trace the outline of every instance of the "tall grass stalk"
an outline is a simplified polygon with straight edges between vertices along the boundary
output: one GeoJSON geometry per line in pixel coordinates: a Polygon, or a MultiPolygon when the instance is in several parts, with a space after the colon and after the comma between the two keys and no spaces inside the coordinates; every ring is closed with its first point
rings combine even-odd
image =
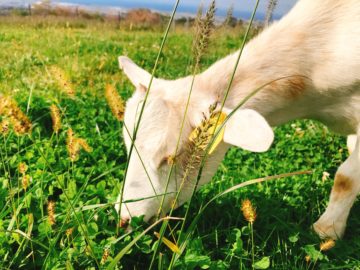
{"type": "MultiPolygon", "coordinates": [[[[200,5],[195,22],[195,27],[196,35],[194,40],[192,49],[194,58],[194,64],[191,84],[189,93],[187,99],[178,137],[174,155],[172,156],[177,156],[184,127],[188,111],[189,106],[194,84],[195,78],[197,73],[201,58],[205,51],[208,45],[209,39],[211,32],[211,28],[214,24],[215,8],[215,0],[213,0],[210,5],[208,10],[206,13],[205,18],[202,18],[202,5],[200,5]]],[[[164,193],[167,193],[168,185],[169,185],[171,176],[174,168],[174,164],[172,164],[168,174],[164,193]]],[[[159,214],[162,210],[163,204],[166,196],[163,196],[159,209],[159,214]]],[[[173,206],[169,214],[171,215],[173,208],[173,206]]],[[[162,238],[163,233],[160,233],[162,238]]]]}
{"type": "Polygon", "coordinates": [[[255,249],[254,238],[254,234],[253,223],[249,223],[251,236],[251,246],[252,262],[252,269],[255,269],[255,249]]]}
{"type": "MultiPolygon", "coordinates": [[[[220,109],[221,112],[223,108],[227,99],[232,83],[233,82],[238,65],[244,48],[249,35],[250,30],[255,17],[256,12],[259,4],[259,0],[257,0],[254,8],[252,14],[251,18],[244,37],[243,40],[241,48],[238,55],[237,60],[233,69],[230,80],[223,99],[220,109]]],[[[204,155],[201,162],[200,167],[198,171],[198,174],[188,206],[187,210],[185,214],[185,218],[181,228],[178,240],[179,243],[181,243],[182,234],[183,234],[187,218],[189,214],[191,204],[199,182],[201,177],[203,168],[205,164],[205,160],[207,159],[208,152],[210,149],[208,144],[207,150],[204,155]]],[[[216,127],[220,118],[220,114],[215,125],[216,127]]],[[[216,138],[214,133],[212,140],[213,143],[214,139],[215,138],[216,138]]],[[[254,95],[255,94],[259,91],[255,91],[254,95]]],[[[175,258],[175,256],[172,257],[175,258]]]]}
{"type": "Polygon", "coordinates": [[[264,22],[264,26],[267,27],[268,27],[272,19],[274,11],[277,5],[278,0],[269,0],[269,2],[267,8],[264,22]]]}
{"type": "MultiPolygon", "coordinates": [[[[208,10],[206,13],[205,18],[202,18],[202,4],[199,8],[197,16],[195,25],[196,29],[196,36],[193,45],[194,63],[192,79],[189,93],[187,99],[178,137],[174,155],[176,157],[179,149],[181,138],[183,131],[187,115],[193,88],[196,75],[200,62],[202,56],[207,48],[215,17],[215,0],[213,0],[210,5],[208,10]]],[[[162,226],[160,230],[159,236],[159,240],[156,245],[150,265],[149,269],[152,269],[155,262],[156,256],[159,250],[160,244],[163,237],[165,233],[166,228],[168,224],[168,221],[165,221],[162,226]]],[[[167,179],[164,193],[166,195],[175,164],[173,163],[170,168],[167,179]]],[[[175,206],[177,200],[181,190],[180,188],[177,192],[174,202],[171,207],[169,214],[171,216],[175,206]]],[[[164,201],[165,201],[165,195],[163,195],[161,203],[159,209],[159,214],[162,210],[164,201]]],[[[180,186],[181,188],[185,179],[184,177],[180,186]]]]}

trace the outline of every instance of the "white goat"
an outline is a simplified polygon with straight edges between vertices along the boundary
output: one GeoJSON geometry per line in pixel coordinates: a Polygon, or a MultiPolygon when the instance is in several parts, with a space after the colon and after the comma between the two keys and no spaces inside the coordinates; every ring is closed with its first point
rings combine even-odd
{"type": "MultiPolygon", "coordinates": [[[[233,110],[251,91],[274,80],[252,98],[226,123],[224,139],[206,162],[204,173],[200,181],[200,186],[209,181],[231,144],[256,152],[267,151],[273,140],[273,134],[270,126],[280,125],[294,119],[307,118],[319,120],[333,130],[345,135],[355,134],[347,141],[352,154],[338,169],[327,209],[314,226],[315,231],[322,237],[338,238],[343,235],[350,209],[360,189],[360,0],[300,0],[292,10],[283,18],[269,27],[246,45],[242,56],[225,107],[225,111],[233,110]]],[[[174,154],[192,78],[191,76],[172,81],[154,78],[140,124],[135,144],[136,148],[131,156],[123,197],[124,201],[145,198],[149,199],[121,204],[121,218],[127,220],[133,216],[144,215],[147,221],[158,212],[161,199],[153,195],[165,193],[166,182],[170,166],[165,162],[169,156],[174,154]]],[[[196,77],[178,153],[182,153],[189,143],[188,137],[192,130],[198,126],[211,105],[222,100],[237,58],[238,51],[217,62],[196,77]]],[[[124,122],[132,135],[141,104],[147,91],[151,75],[123,55],[119,60],[120,66],[137,89],[127,103],[124,122]]],[[[163,205],[164,213],[170,209],[181,181],[183,172],[175,157],[176,170],[172,173],[163,205]]],[[[177,205],[181,204],[189,199],[195,179],[186,182],[181,192],[177,205]]],[[[124,138],[128,150],[131,142],[128,132],[124,130],[124,138]]]]}

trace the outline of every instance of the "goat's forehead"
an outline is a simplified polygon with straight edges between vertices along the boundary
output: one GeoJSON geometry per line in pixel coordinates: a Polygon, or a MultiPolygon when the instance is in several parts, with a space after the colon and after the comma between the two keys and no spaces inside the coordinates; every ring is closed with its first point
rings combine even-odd
{"type": "Polygon", "coordinates": [[[126,105],[125,116],[125,120],[124,118],[126,124],[136,124],[141,114],[141,119],[142,126],[152,125],[157,123],[151,119],[161,120],[165,120],[167,114],[169,109],[167,108],[166,103],[159,98],[154,97],[150,97],[145,101],[145,96],[137,96],[135,95],[129,99],[126,105]],[[141,112],[143,108],[143,112],[141,112]]]}
{"type": "MultiPolygon", "coordinates": [[[[171,140],[171,134],[176,133],[178,124],[174,125],[178,120],[174,113],[170,111],[172,109],[162,99],[151,97],[147,99],[142,116],[136,138],[138,144],[145,144],[149,146],[154,144],[165,143],[171,140]]],[[[130,137],[131,137],[137,124],[143,106],[144,98],[133,97],[128,100],[125,112],[125,117],[124,121],[126,128],[124,131],[124,135],[126,146],[130,145],[131,141],[130,137]]]]}

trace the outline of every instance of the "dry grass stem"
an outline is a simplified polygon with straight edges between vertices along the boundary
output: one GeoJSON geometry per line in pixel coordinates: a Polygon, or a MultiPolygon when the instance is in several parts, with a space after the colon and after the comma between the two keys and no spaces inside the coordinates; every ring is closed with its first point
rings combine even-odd
{"type": "Polygon", "coordinates": [[[122,121],[124,116],[124,110],[125,108],[124,103],[120,96],[118,94],[115,88],[111,85],[107,85],[105,91],[105,96],[108,104],[113,114],[117,119],[118,121],[122,121]]]}
{"type": "MultiPolygon", "coordinates": [[[[181,252],[178,246],[171,241],[165,237],[163,236],[161,239],[161,240],[172,252],[180,254],[181,252]]],[[[159,240],[160,238],[160,234],[158,232],[154,232],[154,234],[159,240]]]]}

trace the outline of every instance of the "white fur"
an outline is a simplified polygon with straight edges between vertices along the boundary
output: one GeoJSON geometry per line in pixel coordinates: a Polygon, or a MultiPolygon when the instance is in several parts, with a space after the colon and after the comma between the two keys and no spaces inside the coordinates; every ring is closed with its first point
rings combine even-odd
{"type": "Polygon", "coordinates": [[[267,151],[270,147],[274,139],[274,135],[273,131],[264,118],[260,114],[253,110],[249,109],[245,109],[236,111],[226,124],[224,134],[224,142],[241,148],[249,151],[256,152],[263,152],[267,151]]]}
{"type": "MultiPolygon", "coordinates": [[[[348,177],[353,183],[348,198],[341,200],[334,200],[339,194],[333,189],[328,208],[314,227],[320,235],[335,237],[343,235],[349,210],[360,187],[360,152],[359,148],[360,108],[360,0],[300,0],[292,10],[281,20],[273,24],[248,43],[244,50],[225,107],[232,110],[250,93],[261,86],[267,84],[264,88],[246,103],[242,109],[251,109],[257,111],[273,126],[279,125],[295,119],[308,118],[319,120],[334,130],[345,135],[357,134],[357,144],[348,160],[339,169],[339,173],[348,177]]],[[[153,82],[135,143],[137,151],[131,155],[129,170],[125,183],[124,200],[154,196],[165,192],[166,181],[170,166],[163,162],[167,157],[175,153],[179,133],[191,84],[192,77],[186,77],[173,81],[168,81],[155,78],[153,82]],[[154,186],[149,185],[149,175],[154,186]],[[141,155],[144,166],[137,153],[141,155]]],[[[188,111],[184,124],[184,128],[177,153],[181,153],[186,145],[191,130],[199,124],[207,112],[210,105],[222,100],[237,58],[238,51],[217,62],[204,72],[196,76],[188,111]]],[[[125,57],[120,57],[119,62],[125,73],[137,88],[136,92],[128,102],[125,114],[125,124],[132,135],[138,109],[150,80],[150,75],[125,57]]],[[[161,199],[156,198],[121,205],[122,218],[127,219],[134,215],[145,214],[145,221],[157,214],[161,199]]],[[[209,157],[200,184],[208,183],[230,145],[222,142],[215,152],[209,157]]],[[[178,169],[172,174],[167,191],[163,212],[168,211],[175,195],[181,184],[181,173],[178,169]]],[[[188,200],[192,189],[193,181],[187,181],[181,193],[178,205],[188,200]]],[[[124,131],[125,144],[129,150],[131,142],[129,135],[124,131]]],[[[248,130],[248,137],[255,133],[248,130]]]]}

